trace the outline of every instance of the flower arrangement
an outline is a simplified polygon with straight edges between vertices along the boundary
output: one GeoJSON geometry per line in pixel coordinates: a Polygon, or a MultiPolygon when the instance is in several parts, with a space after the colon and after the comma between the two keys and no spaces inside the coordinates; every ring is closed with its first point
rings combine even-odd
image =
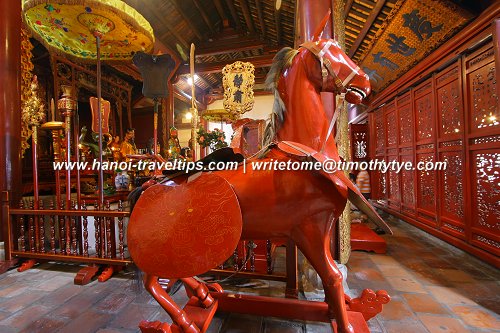
{"type": "Polygon", "coordinates": [[[225,141],[225,134],[221,129],[216,128],[212,131],[207,131],[202,127],[200,127],[197,132],[197,141],[200,146],[204,148],[209,147],[213,151],[225,147],[227,147],[227,143],[225,141]]]}

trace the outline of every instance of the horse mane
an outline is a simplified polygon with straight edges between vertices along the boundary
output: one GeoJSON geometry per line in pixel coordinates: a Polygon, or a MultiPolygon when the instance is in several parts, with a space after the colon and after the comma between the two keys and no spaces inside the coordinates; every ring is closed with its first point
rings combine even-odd
{"type": "Polygon", "coordinates": [[[262,146],[265,147],[273,142],[279,129],[283,123],[286,110],[284,103],[279,95],[277,85],[282,71],[290,66],[294,57],[298,54],[298,50],[289,47],[285,47],[278,52],[273,59],[272,65],[267,75],[265,83],[266,88],[272,91],[274,95],[274,100],[273,109],[268,123],[264,132],[264,134],[262,146]]]}

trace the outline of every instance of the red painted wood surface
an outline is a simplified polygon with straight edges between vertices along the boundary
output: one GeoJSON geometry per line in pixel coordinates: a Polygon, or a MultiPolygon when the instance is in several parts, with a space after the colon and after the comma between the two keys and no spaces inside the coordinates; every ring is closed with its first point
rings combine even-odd
{"type": "MultiPolygon", "coordinates": [[[[333,223],[343,210],[347,197],[389,232],[389,228],[366,201],[348,178],[339,170],[332,174],[310,172],[282,171],[271,170],[267,172],[242,167],[237,170],[227,170],[213,173],[230,183],[238,199],[243,221],[242,239],[258,239],[289,238],[294,241],[314,267],[323,281],[328,301],[329,318],[336,319],[340,331],[351,332],[341,281],[342,277],[331,255],[331,240],[333,223]]],[[[178,233],[178,239],[172,239],[172,244],[165,244],[162,236],[177,219],[165,209],[174,204],[174,199],[181,202],[191,200],[194,193],[187,190],[189,182],[179,177],[172,182],[150,187],[141,195],[131,215],[128,231],[129,250],[136,264],[148,274],[165,273],[164,277],[176,276],[182,267],[185,276],[196,274],[199,267],[188,269],[187,264],[193,265],[190,255],[193,251],[206,251],[207,260],[220,259],[213,267],[226,258],[217,258],[217,253],[209,253],[210,248],[203,241],[206,232],[222,231],[216,226],[209,230],[206,223],[201,224],[202,228],[197,227],[202,218],[210,216],[208,208],[217,208],[216,204],[208,200],[216,192],[222,181],[204,191],[204,199],[196,202],[208,205],[193,212],[191,220],[198,222],[171,231],[178,233]],[[172,203],[155,196],[157,187],[174,186],[187,189],[174,198],[162,195],[163,199],[172,198],[172,203]],[[184,266],[168,270],[164,269],[174,259],[178,259],[183,254],[185,259],[184,266]],[[173,256],[161,256],[168,247],[183,250],[173,256]],[[162,252],[148,253],[152,245],[162,252]]],[[[325,137],[328,122],[319,92],[320,88],[333,92],[338,90],[332,76],[328,76],[324,83],[318,64],[318,59],[305,47],[296,53],[290,65],[276,80],[275,87],[286,106],[286,119],[277,130],[276,139],[282,141],[278,146],[270,150],[262,161],[279,161],[302,160],[307,157],[322,162],[329,158],[340,161],[333,136],[325,137]],[[323,147],[322,153],[317,153],[323,147]]],[[[323,56],[335,63],[335,76],[345,80],[352,73],[355,66],[334,42],[323,56]]],[[[349,84],[350,88],[345,96],[348,102],[359,104],[370,91],[368,78],[361,71],[356,74],[349,84]]],[[[156,298],[165,309],[170,302],[164,294],[156,298]]],[[[315,44],[320,49],[326,46],[327,40],[320,40],[315,44]]],[[[204,173],[198,179],[208,176],[204,173]]]]}
{"type": "MultiPolygon", "coordinates": [[[[21,156],[20,152],[21,142],[21,119],[20,115],[21,105],[20,93],[21,71],[21,4],[18,0],[13,2],[7,1],[1,1],[0,6],[0,54],[0,135],[2,139],[0,143],[0,191],[10,191],[10,195],[11,203],[19,201],[21,194],[21,156]]],[[[6,223],[2,223],[2,231],[0,240],[8,242],[7,236],[6,223]]],[[[10,254],[7,249],[9,243],[6,243],[6,260],[11,260],[10,254]]]]}
{"type": "Polygon", "coordinates": [[[381,254],[386,253],[387,245],[386,241],[382,237],[377,234],[364,223],[351,223],[351,248],[354,252],[355,250],[372,251],[381,254]]]}
{"type": "MultiPolygon", "coordinates": [[[[478,32],[477,36],[468,41],[469,46],[475,45],[472,50],[460,55],[446,67],[435,73],[424,72],[418,75],[428,78],[417,86],[408,87],[409,91],[393,99],[386,100],[383,106],[370,112],[371,157],[375,159],[398,160],[402,162],[447,162],[446,170],[432,171],[414,170],[383,174],[377,172],[372,179],[372,197],[378,200],[378,205],[412,223],[482,258],[495,265],[499,265],[500,245],[500,112],[499,91],[495,56],[498,34],[494,34],[495,43],[491,38],[479,43],[483,35],[478,32]]],[[[490,33],[499,28],[494,25],[489,27],[490,33]]]]}

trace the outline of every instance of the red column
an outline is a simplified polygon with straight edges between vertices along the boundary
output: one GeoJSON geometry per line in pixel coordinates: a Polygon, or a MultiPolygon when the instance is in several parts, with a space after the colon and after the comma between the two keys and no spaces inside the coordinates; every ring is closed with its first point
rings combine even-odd
{"type": "MultiPolygon", "coordinates": [[[[332,6],[333,2],[330,0],[297,0],[296,5],[296,19],[295,42],[296,49],[301,44],[312,39],[312,37],[318,25],[332,6]]],[[[332,38],[333,34],[332,23],[330,19],[323,34],[323,38],[332,38]]]]}
{"type": "Polygon", "coordinates": [[[20,199],[21,191],[21,157],[20,153],[21,127],[20,85],[21,69],[20,63],[21,55],[21,1],[0,1],[0,113],[0,191],[10,190],[10,195],[11,203],[16,202],[20,199]]]}
{"type": "MultiPolygon", "coordinates": [[[[311,40],[313,35],[321,20],[322,20],[329,10],[333,11],[333,0],[297,0],[296,5],[296,13],[295,48],[298,48],[300,44],[311,40]]],[[[335,95],[332,93],[321,93],[323,104],[327,118],[329,119],[332,117],[335,106],[335,95]]],[[[333,28],[332,19],[330,19],[325,28],[323,33],[322,38],[333,38],[333,28]]]]}

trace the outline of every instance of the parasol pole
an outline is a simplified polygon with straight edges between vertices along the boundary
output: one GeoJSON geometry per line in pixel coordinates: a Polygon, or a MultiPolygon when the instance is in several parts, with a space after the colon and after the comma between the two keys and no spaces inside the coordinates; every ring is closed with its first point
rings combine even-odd
{"type": "Polygon", "coordinates": [[[193,161],[196,161],[196,157],[198,149],[198,146],[196,138],[196,132],[198,125],[198,111],[196,107],[195,85],[194,70],[194,58],[195,46],[192,42],[190,50],[190,74],[192,82],[191,89],[191,110],[192,115],[191,124],[191,136],[193,148],[192,154],[193,158],[193,161]]]}
{"type": "Polygon", "coordinates": [[[156,97],[154,97],[154,121],[153,140],[154,140],[153,147],[153,155],[156,155],[157,153],[157,147],[158,125],[158,98],[156,97]]]}
{"type": "Polygon", "coordinates": [[[103,209],[104,205],[104,197],[103,186],[104,181],[102,164],[103,162],[102,154],[103,150],[102,145],[102,121],[101,98],[101,70],[100,47],[100,33],[96,31],[94,35],[96,39],[97,57],[97,107],[99,114],[98,118],[99,136],[98,140],[99,152],[99,160],[98,181],[98,195],[100,208],[103,209]]]}

